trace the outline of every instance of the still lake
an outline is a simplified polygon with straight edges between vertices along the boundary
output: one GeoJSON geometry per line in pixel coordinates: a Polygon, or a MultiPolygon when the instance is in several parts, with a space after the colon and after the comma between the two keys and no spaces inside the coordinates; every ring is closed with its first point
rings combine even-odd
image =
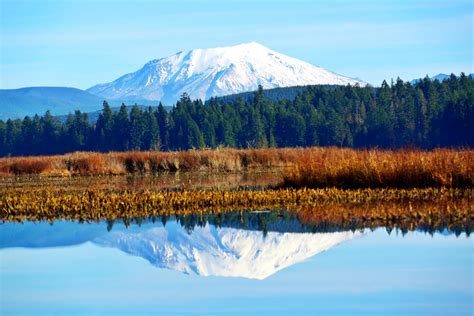
{"type": "Polygon", "coordinates": [[[308,227],[291,218],[279,219],[266,213],[249,213],[243,221],[213,218],[165,218],[127,222],[82,223],[62,221],[52,223],[1,223],[0,228],[1,299],[0,315],[241,315],[473,315],[474,244],[471,236],[465,233],[413,231],[404,232],[382,228],[374,230],[346,230],[335,227],[308,227]]]}

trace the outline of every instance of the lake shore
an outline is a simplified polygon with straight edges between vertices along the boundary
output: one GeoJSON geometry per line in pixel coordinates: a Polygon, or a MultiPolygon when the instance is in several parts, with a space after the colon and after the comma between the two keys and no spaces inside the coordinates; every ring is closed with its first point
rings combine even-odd
{"type": "Polygon", "coordinates": [[[61,156],[0,158],[0,169],[3,175],[0,179],[0,209],[2,221],[50,221],[61,220],[96,221],[172,215],[184,215],[223,214],[234,211],[289,210],[312,222],[342,225],[359,224],[363,227],[422,227],[429,225],[436,227],[457,227],[470,232],[474,221],[473,172],[474,151],[441,149],[431,151],[411,150],[358,150],[335,148],[290,148],[286,149],[228,149],[174,152],[75,153],[61,156]],[[44,168],[38,168],[38,164],[47,164],[44,168]]]}
{"type": "Polygon", "coordinates": [[[14,157],[0,158],[0,174],[6,177],[21,176],[63,177],[80,176],[133,175],[160,175],[164,173],[184,172],[239,173],[270,171],[282,173],[282,187],[307,187],[322,188],[326,187],[355,188],[377,187],[382,188],[460,187],[474,187],[474,150],[437,149],[430,151],[414,150],[382,150],[378,149],[358,150],[330,147],[326,148],[312,147],[307,148],[237,149],[228,148],[211,150],[197,150],[174,152],[115,152],[107,153],[83,152],[54,156],[14,157]]]}

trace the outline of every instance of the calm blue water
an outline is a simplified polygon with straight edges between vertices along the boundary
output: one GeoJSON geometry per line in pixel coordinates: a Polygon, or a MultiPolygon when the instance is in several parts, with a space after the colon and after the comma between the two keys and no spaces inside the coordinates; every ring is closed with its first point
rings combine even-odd
{"type": "Polygon", "coordinates": [[[233,315],[473,315],[473,246],[472,236],[436,233],[410,232],[404,235],[394,232],[389,235],[384,229],[357,231],[347,231],[335,229],[313,230],[293,221],[283,223],[265,222],[264,233],[251,223],[246,225],[226,224],[188,225],[169,219],[164,227],[163,222],[126,225],[117,222],[107,228],[107,223],[81,224],[68,222],[11,224],[7,223],[0,225],[1,298],[0,315],[233,315]]]}

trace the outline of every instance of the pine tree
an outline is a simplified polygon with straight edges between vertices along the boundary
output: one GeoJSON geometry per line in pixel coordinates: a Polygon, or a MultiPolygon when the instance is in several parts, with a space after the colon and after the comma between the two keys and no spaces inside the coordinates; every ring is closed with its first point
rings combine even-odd
{"type": "Polygon", "coordinates": [[[42,154],[55,154],[63,152],[59,148],[59,143],[61,123],[58,119],[51,114],[50,111],[46,111],[45,115],[41,118],[41,122],[43,133],[41,140],[41,146],[42,150],[39,152],[42,154]]]}
{"type": "Polygon", "coordinates": [[[167,150],[170,148],[169,143],[169,131],[171,128],[170,120],[168,112],[164,109],[164,107],[160,101],[157,112],[155,114],[159,128],[159,134],[161,143],[161,147],[163,150],[167,150]]]}
{"type": "Polygon", "coordinates": [[[135,104],[132,108],[130,114],[130,118],[129,141],[129,145],[131,150],[139,150],[144,149],[144,139],[146,127],[145,124],[145,120],[142,112],[139,107],[135,104]]]}
{"type": "Polygon", "coordinates": [[[120,151],[129,150],[130,128],[130,124],[127,107],[123,103],[115,117],[114,115],[113,134],[113,140],[112,142],[114,150],[120,151]]]}
{"type": "Polygon", "coordinates": [[[144,114],[145,126],[145,130],[143,138],[143,145],[142,149],[149,150],[160,150],[160,139],[159,128],[157,120],[154,112],[150,106],[144,114]]]}
{"type": "Polygon", "coordinates": [[[88,121],[88,117],[86,113],[82,113],[76,110],[74,114],[69,114],[65,123],[63,136],[62,143],[64,147],[68,152],[77,151],[82,151],[89,150],[89,140],[91,133],[92,129],[88,121]]]}
{"type": "Polygon", "coordinates": [[[113,149],[112,138],[113,140],[113,134],[114,114],[112,110],[107,101],[103,101],[103,109],[98,118],[95,129],[95,134],[94,132],[95,137],[96,149],[100,151],[108,151],[113,149]]]}

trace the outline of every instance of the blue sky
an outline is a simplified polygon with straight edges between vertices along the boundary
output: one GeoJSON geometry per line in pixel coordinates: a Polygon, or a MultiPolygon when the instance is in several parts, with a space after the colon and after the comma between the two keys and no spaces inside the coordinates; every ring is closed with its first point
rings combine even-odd
{"type": "Polygon", "coordinates": [[[347,76],[358,77],[377,86],[384,79],[400,77],[407,81],[427,74],[473,72],[473,1],[435,1],[354,1],[335,0],[331,1],[301,0],[292,1],[262,0],[224,1],[220,0],[168,1],[85,0],[81,1],[0,0],[1,40],[0,88],[15,88],[29,86],[70,86],[84,89],[98,83],[111,81],[124,74],[138,69],[149,60],[167,56],[182,50],[232,45],[244,42],[256,41],[275,50],[347,76]]]}

